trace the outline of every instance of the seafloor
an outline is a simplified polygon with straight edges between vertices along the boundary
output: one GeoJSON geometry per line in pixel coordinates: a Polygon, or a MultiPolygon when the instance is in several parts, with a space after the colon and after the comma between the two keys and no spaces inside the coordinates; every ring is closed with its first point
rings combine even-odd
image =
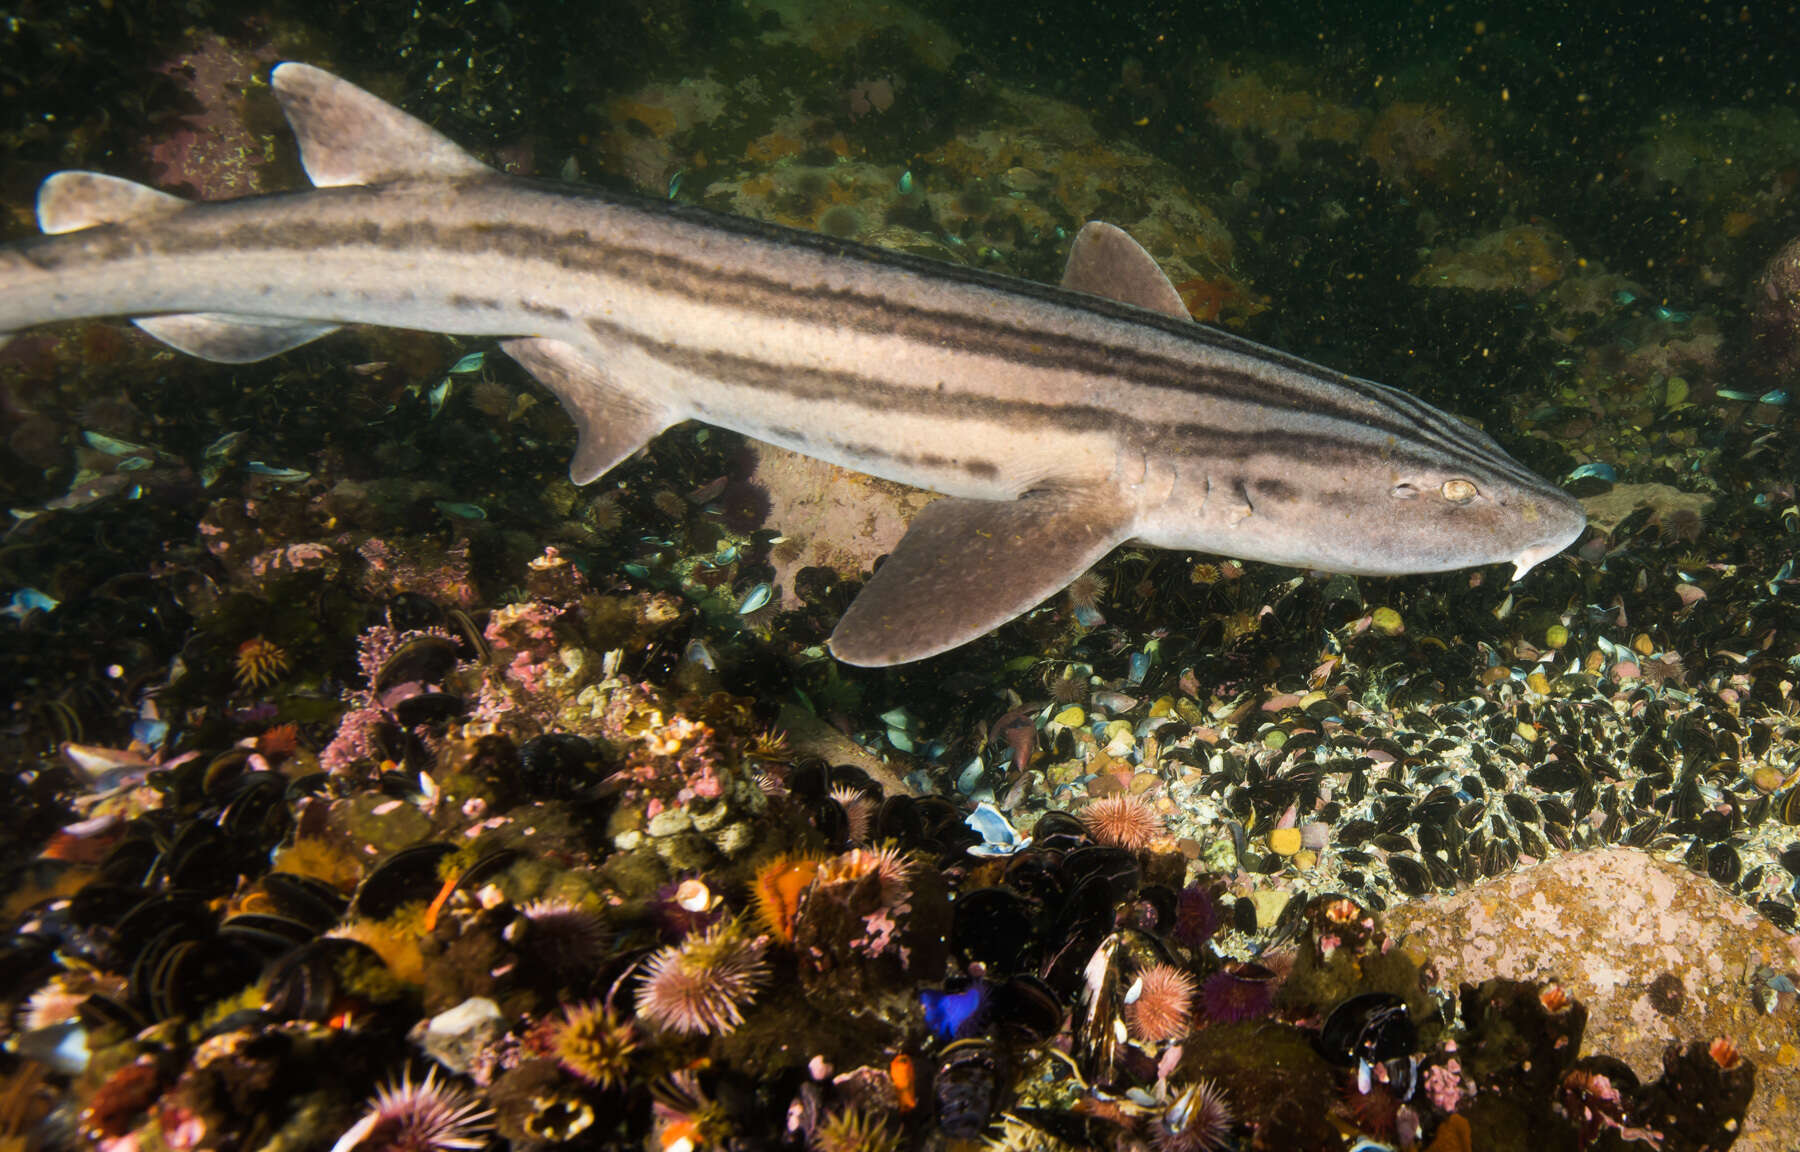
{"type": "Polygon", "coordinates": [[[1045,281],[1084,220],[1116,222],[1153,252],[1198,320],[1416,393],[1466,418],[1587,503],[1590,531],[1514,586],[1502,570],[1365,580],[1126,547],[1031,615],[942,658],[881,672],[835,664],[821,641],[923,496],[691,425],[588,488],[566,481],[572,429],[554,402],[488,342],[355,329],[257,366],[191,361],[116,320],[20,334],[0,352],[3,749],[0,1147],[142,1149],[814,1148],[1509,1149],[1784,1149],[1800,1142],[1794,883],[1800,868],[1800,512],[1791,392],[1800,381],[1800,132],[1792,6],[1625,7],[1197,6],[600,3],[155,5],[118,0],[0,12],[0,237],[30,235],[35,184],[57,168],[91,167],[208,200],[304,186],[265,77],[279,59],[313,61],[400,103],[508,171],[600,183],[1045,281]]]}

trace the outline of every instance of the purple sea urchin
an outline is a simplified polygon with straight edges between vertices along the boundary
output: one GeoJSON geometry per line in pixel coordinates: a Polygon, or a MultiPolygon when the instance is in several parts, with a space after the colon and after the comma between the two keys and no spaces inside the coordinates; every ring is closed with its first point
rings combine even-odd
{"type": "Polygon", "coordinates": [[[345,1132],[334,1145],[331,1152],[472,1152],[485,1146],[493,1110],[459,1086],[437,1079],[435,1066],[417,1086],[412,1083],[407,1069],[397,1084],[391,1080],[380,1087],[368,1103],[369,1111],[345,1132]]]}
{"type": "Polygon", "coordinates": [[[728,920],[655,953],[645,964],[645,971],[635,997],[637,1015],[653,1026],[666,1031],[701,1034],[724,1034],[742,1024],[742,1011],[768,974],[760,941],[745,940],[736,923],[728,920]]]}
{"type": "Polygon", "coordinates": [[[1275,974],[1260,965],[1233,962],[1209,977],[1201,986],[1201,1002],[1204,1013],[1209,1020],[1222,1025],[1255,1019],[1268,1014],[1273,1007],[1275,974]]]}
{"type": "Polygon", "coordinates": [[[519,910],[528,924],[523,945],[529,953],[560,979],[575,976],[593,967],[604,955],[605,933],[601,919],[595,912],[579,904],[563,899],[530,901],[519,910]]]}

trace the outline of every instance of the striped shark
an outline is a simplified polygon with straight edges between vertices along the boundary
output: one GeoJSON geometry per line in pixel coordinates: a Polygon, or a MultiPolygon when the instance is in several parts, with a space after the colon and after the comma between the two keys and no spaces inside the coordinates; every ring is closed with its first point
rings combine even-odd
{"type": "Polygon", "coordinates": [[[570,474],[578,484],[596,480],[676,422],[698,420],[862,472],[942,493],[918,515],[835,627],[828,647],[844,663],[877,666],[913,661],[957,647],[1034,608],[1125,541],[1353,574],[1402,575],[1511,562],[1515,579],[1572,543],[1586,522],[1580,506],[1472,427],[1403,392],[1334,371],[1195,323],[1154,259],[1119,228],[1093,221],[1074,237],[1061,286],[1041,285],[684,206],[502,175],[429,126],[346,81],[306,64],[282,63],[270,83],[295,133],[311,191],[194,203],[126,180],[77,170],[49,176],[37,197],[42,235],[0,250],[0,334],[55,321],[120,315],[174,348],[217,362],[248,362],[279,354],[353,322],[492,338],[563,403],[579,434],[570,474]]]}

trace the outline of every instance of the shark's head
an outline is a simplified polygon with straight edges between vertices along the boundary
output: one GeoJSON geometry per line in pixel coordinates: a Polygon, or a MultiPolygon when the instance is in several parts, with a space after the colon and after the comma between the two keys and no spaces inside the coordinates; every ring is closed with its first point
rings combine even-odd
{"type": "Polygon", "coordinates": [[[1499,467],[1476,467],[1465,461],[1415,460],[1398,463],[1390,477],[1377,479],[1364,490],[1366,522],[1375,526],[1341,570],[1382,574],[1446,571],[1497,563],[1512,563],[1514,581],[1573,543],[1586,527],[1586,515],[1578,501],[1525,469],[1484,435],[1471,433],[1499,467]]]}
{"type": "Polygon", "coordinates": [[[1261,437],[1246,437],[1242,453],[1214,453],[1203,476],[1191,477],[1159,513],[1144,518],[1140,539],[1154,543],[1320,570],[1366,575],[1427,573],[1511,563],[1515,580],[1580,537],[1587,521],[1581,504],[1516,461],[1489,437],[1410,396],[1360,381],[1358,401],[1340,400],[1337,411],[1323,416],[1318,410],[1275,418],[1288,423],[1261,437]]]}

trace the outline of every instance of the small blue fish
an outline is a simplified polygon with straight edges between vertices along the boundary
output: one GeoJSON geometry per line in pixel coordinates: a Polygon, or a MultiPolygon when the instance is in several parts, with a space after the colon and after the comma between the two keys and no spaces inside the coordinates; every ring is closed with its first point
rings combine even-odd
{"type": "Polygon", "coordinates": [[[434,501],[435,507],[444,514],[457,519],[472,520],[486,520],[486,511],[479,506],[472,503],[460,502],[434,501]]]}
{"type": "Polygon", "coordinates": [[[450,375],[459,375],[472,373],[480,370],[485,361],[485,350],[464,355],[448,370],[450,375]]]}
{"type": "Polygon", "coordinates": [[[668,184],[667,193],[667,198],[673,200],[678,196],[684,174],[684,170],[677,170],[671,177],[668,184]]]}
{"type": "Polygon", "coordinates": [[[311,472],[269,465],[261,461],[252,460],[245,465],[246,472],[276,483],[302,483],[311,478],[311,472]]]}
{"type": "Polygon", "coordinates": [[[910,170],[905,170],[899,179],[898,188],[899,193],[904,196],[911,195],[914,189],[914,181],[913,176],[910,170]]]}
{"type": "Polygon", "coordinates": [[[969,854],[980,857],[1003,857],[1012,855],[1030,845],[1032,837],[1021,836],[1002,813],[990,803],[983,800],[963,822],[983,837],[983,843],[968,847],[969,854]]]}

